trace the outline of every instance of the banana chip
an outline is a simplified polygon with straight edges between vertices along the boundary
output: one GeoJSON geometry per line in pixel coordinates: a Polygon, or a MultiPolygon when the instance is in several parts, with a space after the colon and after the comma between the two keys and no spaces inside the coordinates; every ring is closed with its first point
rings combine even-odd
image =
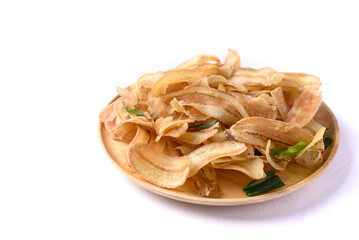
{"type": "Polygon", "coordinates": [[[155,121],[154,126],[157,136],[156,141],[159,141],[162,136],[169,136],[177,138],[186,132],[188,128],[188,122],[194,122],[191,120],[179,120],[175,121],[174,122],[173,117],[168,117],[164,118],[160,118],[155,121]]]}
{"type": "Polygon", "coordinates": [[[230,93],[240,102],[242,103],[249,115],[249,116],[254,117],[254,116],[263,117],[271,119],[276,119],[277,115],[277,107],[272,103],[273,101],[269,96],[265,94],[261,94],[260,96],[256,97],[235,92],[230,93]]]}
{"type": "Polygon", "coordinates": [[[266,147],[268,140],[272,140],[277,147],[286,147],[294,145],[301,141],[311,142],[313,138],[310,134],[303,130],[299,128],[292,126],[288,123],[276,120],[258,117],[249,117],[242,120],[233,125],[227,132],[228,136],[238,141],[243,142],[248,144],[257,145],[264,148],[266,147]]]}
{"type": "Polygon", "coordinates": [[[219,63],[220,61],[216,56],[210,55],[198,55],[188,60],[177,67],[175,68],[177,69],[181,69],[190,68],[194,66],[197,66],[202,65],[206,63],[213,62],[219,63]]]}
{"type": "Polygon", "coordinates": [[[285,121],[287,117],[288,111],[288,107],[284,97],[283,92],[281,87],[278,87],[270,92],[276,105],[279,112],[283,121],[285,121]]]}
{"type": "Polygon", "coordinates": [[[201,147],[195,150],[188,155],[189,159],[189,170],[190,168],[189,176],[192,176],[197,173],[199,169],[200,169],[208,163],[215,159],[227,156],[236,155],[240,154],[247,149],[246,145],[238,142],[231,141],[229,142],[217,142],[208,144],[201,147]]]}
{"type": "Polygon", "coordinates": [[[198,193],[202,196],[207,197],[214,192],[217,191],[219,187],[217,179],[215,170],[213,167],[209,166],[204,166],[204,167],[200,169],[194,177],[195,179],[195,186],[198,193]]]}
{"type": "Polygon", "coordinates": [[[170,71],[158,80],[154,85],[152,89],[152,95],[157,98],[160,94],[164,94],[169,84],[184,82],[190,82],[199,81],[202,76],[202,74],[200,71],[188,69],[180,69],[178,70],[170,71]]]}
{"type": "Polygon", "coordinates": [[[215,161],[211,162],[212,166],[219,169],[223,169],[240,171],[253,179],[260,179],[266,176],[264,170],[263,171],[264,165],[263,160],[258,157],[253,157],[255,158],[248,159],[241,161],[234,161],[234,160],[230,158],[226,158],[221,161],[223,162],[215,161]]]}
{"type": "Polygon", "coordinates": [[[311,90],[306,90],[301,93],[301,94],[295,101],[293,106],[288,113],[286,120],[286,122],[290,123],[290,124],[298,127],[301,128],[311,121],[318,110],[321,104],[322,98],[322,93],[317,91],[311,90]]]}
{"type": "Polygon", "coordinates": [[[214,126],[208,129],[200,131],[192,132],[186,132],[180,136],[175,139],[179,141],[180,142],[181,142],[194,145],[198,145],[204,142],[216,134],[218,130],[218,127],[219,123],[216,123],[214,126]]]}
{"type": "Polygon", "coordinates": [[[281,81],[277,84],[284,89],[291,89],[295,88],[300,90],[309,89],[316,91],[319,90],[319,89],[321,85],[320,78],[316,76],[303,73],[281,73],[282,77],[281,81]]]}
{"type": "Polygon", "coordinates": [[[257,69],[246,68],[242,68],[235,71],[232,77],[229,81],[230,82],[234,84],[244,84],[245,86],[252,87],[267,87],[272,85],[277,84],[281,81],[283,77],[282,74],[281,74],[270,68],[264,68],[256,70],[257,69]]]}
{"type": "Polygon", "coordinates": [[[169,157],[163,154],[159,153],[147,145],[135,145],[130,148],[128,154],[129,162],[134,169],[139,174],[148,181],[156,185],[163,187],[169,188],[173,188],[177,187],[181,185],[186,181],[188,174],[189,170],[188,165],[188,158],[184,157],[169,157]]]}

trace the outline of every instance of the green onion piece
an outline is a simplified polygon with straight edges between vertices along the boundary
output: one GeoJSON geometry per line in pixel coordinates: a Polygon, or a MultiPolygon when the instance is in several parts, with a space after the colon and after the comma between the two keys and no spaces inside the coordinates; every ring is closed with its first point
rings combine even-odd
{"type": "Polygon", "coordinates": [[[190,126],[189,128],[205,129],[207,129],[211,127],[217,123],[218,121],[219,120],[215,120],[202,124],[194,126],[190,126]]]}
{"type": "Polygon", "coordinates": [[[248,196],[250,197],[255,196],[283,186],[285,185],[282,181],[278,175],[274,175],[274,176],[270,178],[266,181],[261,184],[251,188],[245,191],[247,195],[248,196]]]}
{"type": "Polygon", "coordinates": [[[333,139],[329,137],[328,137],[324,139],[324,149],[325,149],[332,143],[333,139]]]}
{"type": "Polygon", "coordinates": [[[253,180],[250,182],[249,183],[245,188],[242,189],[245,191],[250,190],[250,188],[255,187],[263,183],[274,176],[275,175],[275,171],[277,170],[273,169],[267,172],[266,173],[266,177],[263,178],[258,180],[253,180]]]}
{"type": "MultiPolygon", "coordinates": [[[[129,107],[124,107],[122,108],[128,111],[128,112],[139,116],[143,116],[146,112],[144,112],[138,109],[129,107]]],[[[147,112],[148,114],[156,117],[161,117],[158,115],[153,113],[147,112]]]]}
{"type": "Polygon", "coordinates": [[[288,148],[272,149],[270,150],[270,154],[273,156],[292,156],[297,154],[306,147],[309,143],[301,141],[295,145],[288,148]]]}

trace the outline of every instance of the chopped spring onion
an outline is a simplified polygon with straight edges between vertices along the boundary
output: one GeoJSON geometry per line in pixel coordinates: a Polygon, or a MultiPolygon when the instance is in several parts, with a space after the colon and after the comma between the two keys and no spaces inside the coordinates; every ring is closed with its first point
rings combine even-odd
{"type": "Polygon", "coordinates": [[[269,191],[274,189],[279,188],[284,186],[284,184],[278,175],[275,175],[275,169],[273,169],[267,172],[266,173],[267,177],[258,180],[254,180],[249,183],[243,190],[247,195],[249,197],[257,196],[258,195],[269,191]]]}
{"type": "Polygon", "coordinates": [[[270,154],[273,156],[293,156],[297,154],[307,146],[308,146],[309,143],[301,141],[295,145],[288,148],[272,149],[270,150],[270,154]]]}
{"type": "MultiPolygon", "coordinates": [[[[124,107],[122,108],[128,111],[128,112],[139,116],[143,116],[146,112],[140,110],[135,108],[128,107],[124,107]]],[[[147,112],[148,114],[156,117],[161,117],[158,115],[153,113],[147,112]]]]}
{"type": "Polygon", "coordinates": [[[205,129],[207,129],[211,127],[217,123],[218,121],[219,120],[215,120],[202,124],[194,126],[190,126],[189,128],[205,129]]]}
{"type": "Polygon", "coordinates": [[[246,193],[247,196],[252,197],[250,196],[255,196],[283,186],[285,185],[282,181],[278,175],[275,175],[275,169],[269,170],[271,171],[266,172],[266,177],[258,180],[253,180],[244,188],[243,189],[246,193]]]}

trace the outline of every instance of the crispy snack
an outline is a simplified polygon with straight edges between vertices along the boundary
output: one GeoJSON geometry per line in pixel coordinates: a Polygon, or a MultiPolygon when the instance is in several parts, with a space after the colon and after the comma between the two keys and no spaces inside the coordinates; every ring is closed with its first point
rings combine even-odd
{"type": "Polygon", "coordinates": [[[322,94],[319,90],[321,83],[317,76],[301,73],[291,73],[279,72],[267,67],[259,69],[243,68],[238,53],[230,48],[223,64],[215,55],[198,55],[167,71],[160,71],[143,75],[133,84],[125,88],[117,88],[118,97],[108,104],[100,114],[100,120],[113,140],[128,143],[128,149],[126,153],[127,170],[134,172],[146,180],[160,187],[175,188],[184,184],[191,177],[199,194],[206,197],[220,190],[215,169],[238,171],[255,180],[263,179],[266,175],[264,169],[269,167],[284,172],[288,164],[298,164],[308,167],[315,167],[320,165],[323,159],[322,154],[324,150],[323,136],[326,129],[313,119],[321,104],[322,94]]]}

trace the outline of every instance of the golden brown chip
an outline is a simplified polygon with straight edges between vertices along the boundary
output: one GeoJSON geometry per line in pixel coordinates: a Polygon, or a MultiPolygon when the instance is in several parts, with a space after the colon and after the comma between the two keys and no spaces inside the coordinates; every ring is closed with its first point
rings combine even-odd
{"type": "Polygon", "coordinates": [[[228,52],[225,60],[224,65],[227,65],[231,67],[235,70],[240,69],[241,67],[241,62],[240,57],[236,50],[228,49],[228,52]]]}
{"type": "Polygon", "coordinates": [[[215,170],[214,168],[208,165],[206,165],[198,171],[196,175],[192,177],[195,179],[195,184],[194,182],[197,192],[202,196],[207,197],[218,190],[218,188],[219,188],[215,170]]]}
{"type": "Polygon", "coordinates": [[[325,127],[321,127],[317,132],[313,138],[313,140],[301,151],[297,154],[296,159],[297,159],[303,154],[314,146],[319,142],[322,141],[324,134],[326,130],[326,128],[325,127]]]}
{"type": "Polygon", "coordinates": [[[288,107],[284,97],[283,92],[281,87],[278,87],[270,92],[277,107],[277,109],[278,109],[283,121],[285,121],[287,117],[288,111],[288,107]]]}
{"type": "Polygon", "coordinates": [[[188,60],[177,67],[176,68],[176,69],[180,69],[189,68],[195,66],[201,65],[206,63],[213,62],[220,63],[220,61],[216,56],[210,55],[198,55],[188,60]]]}
{"type": "Polygon", "coordinates": [[[204,130],[192,132],[186,132],[180,136],[175,139],[178,141],[184,143],[195,145],[201,144],[202,143],[216,134],[218,130],[218,127],[219,123],[216,123],[215,125],[210,128],[204,130]]]}
{"type": "Polygon", "coordinates": [[[286,147],[294,145],[301,141],[310,142],[314,137],[305,131],[289,124],[281,121],[258,117],[249,117],[241,120],[235,124],[231,126],[230,130],[227,131],[228,137],[233,138],[238,141],[259,146],[265,148],[267,144],[268,140],[271,140],[276,147],[286,147]]]}
{"type": "Polygon", "coordinates": [[[300,128],[304,127],[306,124],[310,122],[318,110],[321,104],[322,98],[322,93],[320,92],[315,91],[311,90],[306,90],[301,93],[301,94],[295,101],[293,106],[288,113],[286,121],[292,125],[296,126],[300,128]]]}
{"type": "Polygon", "coordinates": [[[157,135],[156,141],[160,141],[158,140],[163,136],[168,136],[177,138],[186,132],[188,128],[188,122],[192,122],[194,121],[189,119],[183,120],[173,120],[173,117],[169,117],[163,118],[164,117],[157,119],[154,124],[154,127],[156,132],[158,136],[157,135]]]}
{"type": "Polygon", "coordinates": [[[188,87],[186,89],[168,94],[161,96],[162,101],[170,101],[175,97],[179,100],[183,100],[183,105],[188,105],[193,107],[204,114],[208,115],[221,121],[228,125],[230,125],[236,122],[243,117],[248,117],[248,114],[242,104],[238,102],[235,98],[225,92],[210,88],[198,87],[188,87]]]}
{"type": "Polygon", "coordinates": [[[236,155],[240,154],[247,149],[245,144],[232,141],[227,142],[217,142],[208,144],[196,149],[188,155],[189,159],[189,170],[190,168],[189,176],[192,176],[197,173],[199,169],[200,169],[208,163],[215,159],[227,156],[236,155]]]}
{"type": "Polygon", "coordinates": [[[282,74],[281,74],[270,68],[255,69],[247,68],[242,68],[235,71],[232,77],[229,81],[230,82],[234,84],[244,84],[245,86],[254,87],[266,87],[279,83],[282,79],[283,78],[282,74]]]}
{"type": "Polygon", "coordinates": [[[285,169],[284,166],[281,166],[278,164],[271,158],[270,153],[271,140],[268,140],[266,147],[266,151],[265,154],[267,161],[274,169],[279,170],[283,170],[285,169]]]}
{"type": "Polygon", "coordinates": [[[249,115],[249,116],[254,117],[254,116],[263,117],[271,119],[276,119],[277,115],[277,109],[275,105],[271,104],[273,100],[268,98],[266,94],[263,94],[257,97],[254,97],[240,93],[235,92],[231,92],[231,95],[235,97],[245,108],[249,115]]]}
{"type": "Polygon", "coordinates": [[[188,69],[178,69],[180,70],[176,70],[169,72],[162,77],[157,81],[153,87],[152,92],[153,97],[157,97],[161,94],[164,94],[169,84],[177,83],[182,82],[190,82],[199,81],[202,76],[203,76],[201,71],[188,69]]]}
{"type": "Polygon", "coordinates": [[[175,188],[182,185],[186,181],[188,174],[189,170],[188,165],[188,158],[184,157],[170,157],[160,153],[151,148],[147,145],[135,145],[130,148],[128,156],[130,164],[136,171],[140,175],[145,179],[150,182],[158,186],[168,188],[175,188]]]}
{"type": "Polygon", "coordinates": [[[247,175],[253,179],[260,179],[266,176],[264,170],[263,171],[264,166],[263,161],[258,157],[254,157],[254,158],[241,161],[236,161],[230,158],[227,158],[227,162],[223,161],[224,162],[212,162],[212,165],[216,168],[221,169],[234,170],[239,171],[247,175]]]}
{"type": "Polygon", "coordinates": [[[288,73],[282,72],[281,75],[282,75],[282,79],[278,84],[278,86],[282,87],[282,89],[287,90],[285,89],[296,88],[301,90],[308,89],[315,90],[319,90],[319,89],[321,85],[320,78],[316,76],[308,74],[302,73],[288,73]]]}

